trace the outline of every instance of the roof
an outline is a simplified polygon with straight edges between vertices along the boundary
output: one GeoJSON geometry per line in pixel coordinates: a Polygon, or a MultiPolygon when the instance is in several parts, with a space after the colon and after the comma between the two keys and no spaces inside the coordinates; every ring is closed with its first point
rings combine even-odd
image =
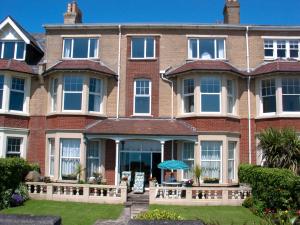
{"type": "Polygon", "coordinates": [[[236,73],[242,75],[244,75],[243,72],[242,72],[234,67],[228,63],[223,61],[217,60],[196,60],[198,61],[194,61],[188,62],[181,66],[175,69],[168,72],[167,73],[166,75],[168,76],[172,76],[183,73],[197,70],[197,71],[201,70],[206,71],[226,71],[236,73]]]}
{"type": "Polygon", "coordinates": [[[284,61],[276,60],[278,61],[263,64],[261,65],[252,72],[251,75],[261,75],[273,73],[278,72],[300,72],[300,62],[298,61],[284,61]]]}
{"type": "Polygon", "coordinates": [[[99,121],[87,127],[85,133],[94,134],[106,134],[112,135],[110,134],[127,135],[156,135],[160,136],[161,135],[168,136],[172,135],[173,136],[193,136],[197,135],[197,134],[193,127],[182,121],[167,119],[139,119],[131,118],[129,119],[107,119],[99,121]]]}
{"type": "Polygon", "coordinates": [[[25,62],[12,59],[0,59],[0,70],[3,71],[10,71],[26,73],[30,74],[34,74],[34,73],[31,67],[25,63],[25,62]]]}
{"type": "Polygon", "coordinates": [[[76,70],[81,71],[81,70],[94,72],[103,74],[111,76],[116,76],[116,73],[99,61],[85,60],[64,60],[59,62],[47,70],[44,74],[47,74],[51,72],[58,71],[69,71],[76,70]]]}

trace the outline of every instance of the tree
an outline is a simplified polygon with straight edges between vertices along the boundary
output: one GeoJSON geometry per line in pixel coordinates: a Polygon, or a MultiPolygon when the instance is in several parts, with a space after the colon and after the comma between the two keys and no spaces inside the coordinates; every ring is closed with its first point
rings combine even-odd
{"type": "Polygon", "coordinates": [[[262,150],[262,157],[266,166],[273,168],[275,167],[280,168],[284,168],[292,170],[296,174],[300,172],[300,139],[294,130],[290,128],[286,128],[279,130],[272,128],[268,128],[263,132],[258,135],[259,142],[260,140],[259,146],[262,150]]]}

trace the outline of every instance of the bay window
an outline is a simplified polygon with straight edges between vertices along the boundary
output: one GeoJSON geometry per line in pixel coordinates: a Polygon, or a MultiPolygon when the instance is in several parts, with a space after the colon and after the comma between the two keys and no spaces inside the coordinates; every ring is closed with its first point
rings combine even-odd
{"type": "Polygon", "coordinates": [[[186,143],[183,143],[182,160],[184,162],[189,166],[189,169],[187,170],[183,170],[183,179],[192,179],[193,177],[194,159],[194,143],[184,142],[186,143]]]}
{"type": "Polygon", "coordinates": [[[51,80],[51,106],[52,112],[58,111],[57,110],[57,99],[58,83],[58,78],[55,78],[51,80]]]}
{"type": "Polygon", "coordinates": [[[54,168],[55,152],[55,139],[53,138],[49,138],[48,140],[48,144],[49,148],[48,146],[49,156],[49,176],[54,176],[54,168]]]}
{"type": "Polygon", "coordinates": [[[25,45],[26,47],[25,42],[21,41],[0,41],[0,58],[7,59],[25,60],[25,52],[26,50],[25,45]]]}
{"type": "Polygon", "coordinates": [[[299,112],[300,110],[300,79],[298,78],[283,78],[282,81],[282,97],[283,111],[286,112],[299,112]]]}
{"type": "Polygon", "coordinates": [[[75,180],[77,179],[76,174],[76,168],[80,163],[80,139],[61,139],[61,152],[60,163],[61,167],[60,174],[62,179],[71,180],[75,180]]]}
{"type": "Polygon", "coordinates": [[[63,51],[63,58],[77,59],[98,58],[98,42],[99,42],[98,38],[65,38],[63,41],[63,46],[64,44],[63,51]]]}
{"type": "Polygon", "coordinates": [[[234,180],[235,178],[235,162],[236,142],[230,141],[228,143],[228,179],[230,180],[234,180]]]}
{"type": "Polygon", "coordinates": [[[135,80],[134,85],[134,114],[150,114],[151,112],[151,82],[150,80],[140,79],[139,80],[135,80]]]}
{"type": "Polygon", "coordinates": [[[22,138],[16,137],[7,137],[7,143],[6,152],[6,156],[7,158],[12,157],[20,157],[21,155],[22,142],[22,138]]]}
{"type": "Polygon", "coordinates": [[[189,59],[225,59],[225,39],[218,39],[198,38],[190,38],[188,41],[188,45],[189,59]]]}
{"type": "Polygon", "coordinates": [[[136,59],[148,59],[155,58],[155,41],[154,37],[133,37],[131,43],[131,58],[136,59]]]}
{"type": "Polygon", "coordinates": [[[221,156],[222,146],[222,142],[220,141],[201,141],[201,161],[202,173],[202,177],[213,178],[221,179],[221,168],[222,164],[221,161],[222,157],[221,156]]]}
{"type": "Polygon", "coordinates": [[[194,80],[192,79],[185,79],[183,82],[183,109],[184,113],[189,113],[194,112],[194,80]]]}
{"type": "Polygon", "coordinates": [[[269,59],[286,58],[292,58],[299,59],[300,54],[299,50],[299,40],[286,40],[282,39],[278,40],[274,40],[266,39],[264,42],[264,51],[265,59],[269,59]]]}
{"type": "Polygon", "coordinates": [[[64,76],[63,103],[63,110],[68,111],[80,111],[82,107],[82,97],[83,83],[83,79],[81,76],[73,75],[67,75],[69,76],[64,76]]]}
{"type": "Polygon", "coordinates": [[[102,80],[94,78],[90,78],[89,89],[89,111],[96,112],[101,112],[102,96],[102,80]]]}
{"type": "Polygon", "coordinates": [[[0,75],[0,109],[3,109],[3,98],[4,84],[4,76],[2,75],[0,75]]]}
{"type": "Polygon", "coordinates": [[[9,104],[9,110],[18,111],[23,111],[23,107],[25,98],[25,80],[26,79],[13,77],[11,81],[10,97],[9,104]]]}
{"type": "Polygon", "coordinates": [[[276,112],[276,84],[275,79],[267,79],[261,81],[261,88],[262,106],[262,112],[265,113],[271,113],[276,112]]]}
{"type": "Polygon", "coordinates": [[[100,145],[98,141],[89,141],[87,145],[87,176],[88,178],[94,176],[93,174],[95,173],[99,173],[100,169],[100,145]]]}
{"type": "Polygon", "coordinates": [[[234,113],[235,101],[235,84],[234,80],[227,80],[227,113],[233,114],[234,113]]]}
{"type": "Polygon", "coordinates": [[[208,77],[210,78],[202,78],[201,81],[201,112],[220,112],[221,106],[220,107],[221,97],[221,80],[218,78],[208,77]]]}

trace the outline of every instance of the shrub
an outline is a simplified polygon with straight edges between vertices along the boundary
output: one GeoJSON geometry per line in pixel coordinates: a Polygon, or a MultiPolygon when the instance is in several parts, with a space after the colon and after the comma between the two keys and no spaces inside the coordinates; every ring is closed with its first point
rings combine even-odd
{"type": "Polygon", "coordinates": [[[273,209],[280,209],[285,210],[291,208],[296,208],[300,206],[300,202],[297,200],[299,193],[297,193],[297,188],[299,188],[300,182],[300,177],[295,175],[292,171],[286,169],[270,168],[266,168],[258,166],[250,165],[241,165],[239,169],[239,178],[241,183],[246,183],[251,184],[254,203],[259,208],[263,207],[273,209]]]}
{"type": "Polygon", "coordinates": [[[242,205],[243,206],[246,208],[252,208],[254,204],[253,197],[247,197],[244,201],[242,205]]]}
{"type": "Polygon", "coordinates": [[[142,220],[183,220],[183,218],[177,214],[176,213],[164,210],[154,209],[156,210],[151,210],[144,213],[139,214],[135,219],[142,220]]]}

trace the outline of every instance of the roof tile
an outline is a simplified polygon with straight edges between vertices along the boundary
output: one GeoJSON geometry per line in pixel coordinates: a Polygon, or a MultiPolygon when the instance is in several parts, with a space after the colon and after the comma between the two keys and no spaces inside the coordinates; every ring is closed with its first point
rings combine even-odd
{"type": "Polygon", "coordinates": [[[12,59],[0,59],[0,70],[5,70],[19,72],[31,74],[35,74],[34,73],[31,67],[25,63],[25,62],[12,59]]]}

